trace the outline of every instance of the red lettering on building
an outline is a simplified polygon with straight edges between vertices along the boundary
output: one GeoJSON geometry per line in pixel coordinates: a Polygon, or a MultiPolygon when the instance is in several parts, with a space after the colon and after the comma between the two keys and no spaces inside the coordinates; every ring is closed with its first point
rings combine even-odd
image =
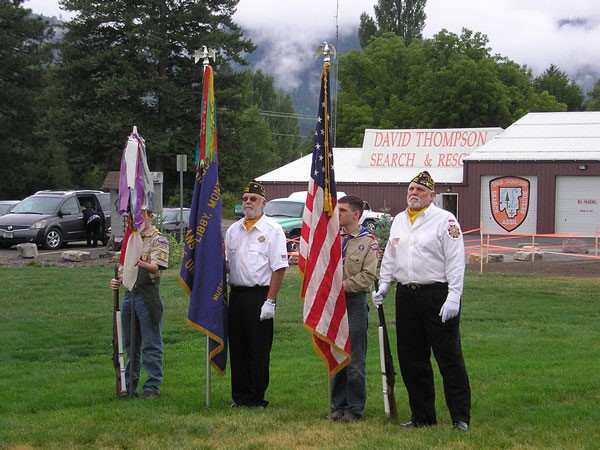
{"type": "Polygon", "coordinates": [[[375,132],[374,144],[372,145],[375,147],[405,147],[410,144],[411,138],[411,134],[408,132],[401,132],[393,131],[391,132],[375,132]]]}
{"type": "Polygon", "coordinates": [[[463,164],[463,158],[469,155],[465,153],[440,153],[438,156],[438,167],[461,167],[463,164]]]}
{"type": "Polygon", "coordinates": [[[372,153],[370,156],[370,166],[381,167],[413,167],[415,160],[415,153],[372,153]]]}
{"type": "Polygon", "coordinates": [[[417,147],[451,148],[454,147],[478,147],[486,143],[487,137],[487,131],[420,131],[416,133],[417,137],[417,147]]]}

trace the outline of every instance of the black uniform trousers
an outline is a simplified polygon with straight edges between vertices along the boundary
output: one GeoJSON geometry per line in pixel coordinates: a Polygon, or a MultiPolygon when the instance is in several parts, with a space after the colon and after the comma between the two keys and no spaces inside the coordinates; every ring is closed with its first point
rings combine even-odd
{"type": "Polygon", "coordinates": [[[408,393],[412,416],[411,421],[420,425],[433,425],[437,423],[435,407],[435,392],[433,371],[430,358],[432,349],[443,380],[445,399],[453,422],[462,421],[470,424],[471,395],[470,386],[462,352],[459,327],[460,315],[443,323],[439,314],[441,308],[446,299],[448,291],[446,282],[414,289],[398,284],[396,294],[396,315],[397,349],[401,374],[408,393]]]}
{"type": "Polygon", "coordinates": [[[270,353],[273,341],[274,323],[273,319],[260,321],[261,308],[267,297],[269,286],[235,287],[231,286],[229,299],[228,326],[229,348],[231,371],[232,397],[233,401],[240,406],[259,407],[265,407],[269,403],[263,398],[269,383],[269,375],[270,353]]]}

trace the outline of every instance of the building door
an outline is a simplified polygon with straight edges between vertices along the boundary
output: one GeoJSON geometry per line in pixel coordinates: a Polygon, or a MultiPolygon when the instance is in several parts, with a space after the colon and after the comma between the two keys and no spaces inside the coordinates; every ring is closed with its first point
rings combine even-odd
{"type": "Polygon", "coordinates": [[[556,180],[556,196],[555,229],[555,233],[577,233],[588,236],[593,236],[596,232],[600,231],[600,177],[594,176],[558,176],[556,180]]]}
{"type": "Polygon", "coordinates": [[[459,220],[458,211],[458,193],[442,193],[436,195],[435,203],[438,207],[448,211],[452,213],[459,220]]]}

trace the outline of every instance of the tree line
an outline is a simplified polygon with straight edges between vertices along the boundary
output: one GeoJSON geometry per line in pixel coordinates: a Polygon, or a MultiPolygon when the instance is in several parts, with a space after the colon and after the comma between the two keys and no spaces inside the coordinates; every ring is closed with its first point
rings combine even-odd
{"type": "MultiPolygon", "coordinates": [[[[146,140],[151,170],[164,172],[165,203],[179,205],[176,154],[188,155],[188,167],[192,166],[199,132],[202,67],[194,64],[193,52],[203,46],[216,49],[215,76],[220,176],[223,191],[238,194],[247,181],[310,152],[313,139],[303,140],[291,95],[276,88],[273,77],[247,67],[244,57],[257,48],[232,19],[238,0],[161,0],[94,2],[83,0],[63,0],[63,7],[78,14],[65,23],[53,23],[23,7],[23,0],[0,0],[0,159],[0,198],[20,198],[44,188],[99,188],[109,171],[118,170],[123,146],[134,125],[146,140]]],[[[340,56],[338,69],[339,89],[337,101],[337,147],[361,146],[364,128],[401,128],[507,126],[529,111],[570,111],[600,108],[600,86],[598,82],[585,105],[582,90],[554,65],[536,79],[528,69],[490,51],[485,35],[465,29],[459,36],[444,30],[428,40],[420,35],[425,15],[396,14],[397,21],[386,20],[385,6],[409,3],[380,0],[377,21],[363,14],[358,32],[362,48],[340,56]]],[[[191,200],[192,168],[186,175],[186,201],[191,200]]],[[[426,2],[410,6],[417,14],[426,2]]]]}

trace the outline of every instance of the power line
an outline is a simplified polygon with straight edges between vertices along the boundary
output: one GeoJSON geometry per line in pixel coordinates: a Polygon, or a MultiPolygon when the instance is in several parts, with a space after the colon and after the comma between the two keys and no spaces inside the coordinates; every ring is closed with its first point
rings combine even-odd
{"type": "Polygon", "coordinates": [[[316,121],[316,116],[309,115],[305,114],[294,113],[290,113],[278,111],[260,110],[260,113],[264,116],[283,118],[295,119],[300,120],[309,120],[316,121]]]}
{"type": "Polygon", "coordinates": [[[301,135],[293,134],[275,133],[271,132],[270,135],[275,136],[293,137],[308,138],[312,136],[310,135],[301,135]]]}

